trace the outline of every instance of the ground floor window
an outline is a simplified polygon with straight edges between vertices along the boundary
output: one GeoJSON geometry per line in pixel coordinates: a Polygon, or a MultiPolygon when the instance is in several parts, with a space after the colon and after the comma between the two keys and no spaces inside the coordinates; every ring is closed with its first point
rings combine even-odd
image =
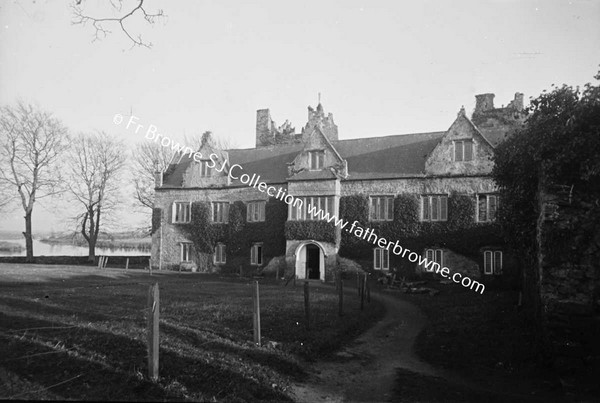
{"type": "Polygon", "coordinates": [[[374,251],[374,269],[377,270],[389,270],[389,252],[387,249],[375,248],[374,251]]]}
{"type": "Polygon", "coordinates": [[[426,271],[434,271],[434,268],[432,264],[427,264],[430,262],[436,263],[440,265],[440,267],[445,267],[443,266],[444,256],[444,251],[441,249],[425,249],[425,258],[429,261],[424,264],[426,271]]]}
{"type": "Polygon", "coordinates": [[[182,243],[180,244],[181,258],[181,262],[189,262],[191,261],[192,253],[192,243],[182,243]]]}
{"type": "Polygon", "coordinates": [[[215,246],[214,257],[214,263],[217,264],[225,264],[226,262],[226,252],[225,245],[221,243],[219,243],[215,246]]]}
{"type": "Polygon", "coordinates": [[[493,274],[497,275],[502,274],[503,255],[501,251],[497,251],[486,250],[484,253],[484,274],[493,274]]]}
{"type": "Polygon", "coordinates": [[[254,265],[262,265],[263,263],[263,248],[262,243],[256,243],[252,245],[251,250],[251,264],[254,265]]]}

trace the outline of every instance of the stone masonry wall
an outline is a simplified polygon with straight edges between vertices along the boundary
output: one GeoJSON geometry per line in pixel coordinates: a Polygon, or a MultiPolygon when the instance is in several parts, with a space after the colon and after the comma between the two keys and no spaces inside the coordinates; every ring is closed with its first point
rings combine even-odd
{"type": "MultiPolygon", "coordinates": [[[[163,215],[161,224],[162,232],[162,258],[159,253],[160,237],[161,231],[157,231],[153,234],[152,241],[152,266],[157,268],[161,259],[163,268],[172,265],[176,265],[180,263],[180,242],[190,242],[183,234],[183,232],[177,228],[179,224],[172,223],[172,204],[177,201],[188,202],[203,201],[207,202],[220,201],[232,203],[239,200],[248,202],[251,201],[267,200],[268,196],[265,192],[261,192],[256,189],[246,186],[242,187],[215,188],[201,189],[158,189],[156,192],[154,207],[163,209],[163,215]]],[[[272,184],[277,188],[287,189],[286,184],[272,184]]]]}

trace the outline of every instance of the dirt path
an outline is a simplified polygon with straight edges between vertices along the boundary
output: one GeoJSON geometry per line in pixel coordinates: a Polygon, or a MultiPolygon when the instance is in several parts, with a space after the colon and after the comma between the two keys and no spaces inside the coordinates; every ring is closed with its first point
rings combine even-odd
{"type": "Polygon", "coordinates": [[[378,294],[376,297],[384,303],[387,311],[383,319],[373,327],[336,355],[336,360],[316,363],[308,370],[313,372],[307,383],[294,385],[293,390],[296,401],[303,402],[390,401],[397,368],[403,368],[416,373],[444,377],[440,372],[418,358],[413,351],[413,345],[418,334],[426,322],[426,318],[417,307],[407,302],[385,295],[378,294]]]}

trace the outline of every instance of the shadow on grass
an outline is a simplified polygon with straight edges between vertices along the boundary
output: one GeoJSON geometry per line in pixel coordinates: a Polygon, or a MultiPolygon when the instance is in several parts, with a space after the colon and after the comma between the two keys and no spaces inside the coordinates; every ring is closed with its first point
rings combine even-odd
{"type": "Polygon", "coordinates": [[[67,329],[50,329],[54,327],[66,327],[66,324],[9,315],[0,313],[1,334],[0,353],[2,357],[2,366],[24,379],[44,387],[49,387],[75,377],[76,379],[51,388],[52,392],[66,399],[137,400],[151,400],[180,399],[180,396],[166,392],[163,388],[128,371],[124,373],[117,368],[127,363],[134,368],[143,369],[145,352],[142,345],[124,337],[103,334],[83,328],[67,329]],[[112,355],[120,356],[121,365],[113,366],[109,359],[83,355],[94,351],[98,345],[103,345],[104,351],[109,344],[112,355]],[[30,328],[51,328],[31,331],[17,332],[11,329],[32,329],[30,328]],[[73,349],[70,353],[65,349],[73,349]]]}
{"type": "Polygon", "coordinates": [[[200,330],[188,329],[168,324],[161,323],[161,331],[168,335],[175,337],[188,344],[194,346],[198,346],[205,344],[204,349],[214,352],[221,352],[245,358],[256,363],[272,368],[280,373],[292,376],[299,380],[306,374],[302,367],[297,363],[283,357],[279,356],[276,350],[266,350],[253,347],[239,347],[231,343],[227,343],[225,338],[223,342],[215,338],[209,339],[202,335],[200,330]]]}
{"type": "Polygon", "coordinates": [[[181,400],[188,396],[194,399],[209,400],[214,396],[230,399],[257,400],[288,400],[285,395],[219,365],[213,365],[210,359],[192,358],[182,356],[164,348],[160,349],[160,379],[158,383],[150,382],[141,375],[147,373],[145,344],[136,339],[83,327],[60,329],[56,327],[69,327],[66,323],[54,322],[0,313],[0,340],[0,353],[3,367],[27,380],[36,383],[43,387],[49,387],[75,377],[72,381],[53,387],[52,392],[66,399],[135,400],[181,400]],[[29,331],[16,331],[12,329],[29,329],[36,328],[35,333],[29,331]],[[70,351],[56,352],[57,348],[70,351]]]}

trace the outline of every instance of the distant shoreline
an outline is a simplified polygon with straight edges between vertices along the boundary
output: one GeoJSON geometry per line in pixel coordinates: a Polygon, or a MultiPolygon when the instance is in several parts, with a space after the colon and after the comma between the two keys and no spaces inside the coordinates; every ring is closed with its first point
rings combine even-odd
{"type": "MultiPolygon", "coordinates": [[[[95,247],[109,249],[122,249],[151,250],[151,238],[131,238],[127,239],[103,240],[98,240],[95,247]]],[[[59,238],[54,238],[51,237],[40,239],[40,242],[56,245],[73,245],[87,247],[88,245],[86,241],[67,239],[63,237],[59,238]]]]}
{"type": "Polygon", "coordinates": [[[3,252],[20,252],[25,248],[21,245],[16,243],[4,241],[0,241],[0,251],[3,252]]]}

